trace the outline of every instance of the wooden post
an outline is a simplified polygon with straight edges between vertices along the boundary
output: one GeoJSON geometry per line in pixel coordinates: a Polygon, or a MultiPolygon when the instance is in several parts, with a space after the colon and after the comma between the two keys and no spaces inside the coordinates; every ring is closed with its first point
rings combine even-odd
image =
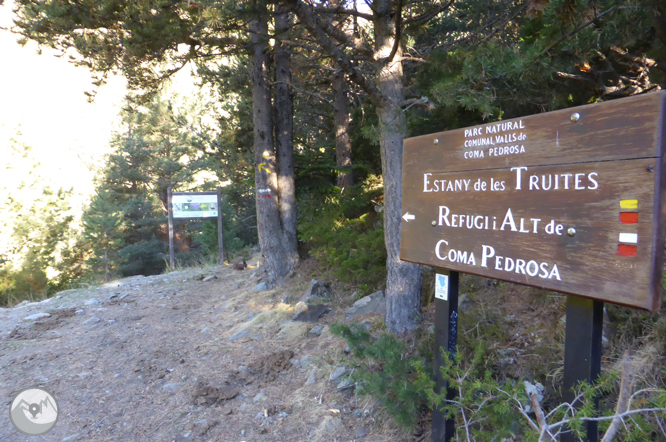
{"type": "MultiPolygon", "coordinates": [[[[575,396],[573,389],[582,381],[586,381],[591,384],[597,382],[600,373],[603,323],[603,301],[593,300],[572,295],[568,295],[566,313],[566,331],[563,381],[563,399],[571,404],[575,396]]],[[[598,442],[597,422],[586,422],[587,432],[586,442],[598,442]]],[[[574,442],[580,440],[569,432],[561,435],[561,442],[574,442]]],[[[599,405],[597,397],[595,406],[598,411],[599,405]]]]}
{"type": "MultiPolygon", "coordinates": [[[[436,391],[440,393],[443,389],[447,390],[446,400],[453,400],[458,395],[454,389],[448,389],[447,384],[442,378],[440,370],[443,360],[442,349],[448,350],[450,358],[454,357],[456,351],[458,326],[458,305],[459,283],[459,273],[455,271],[437,270],[441,277],[447,277],[448,281],[445,300],[436,294],[435,301],[435,352],[434,356],[435,366],[436,391]]],[[[432,436],[432,442],[448,442],[454,439],[455,433],[454,419],[446,419],[445,414],[436,408],[433,409],[432,436]]]]}
{"type": "Polygon", "coordinates": [[[175,266],[174,245],[174,226],[173,213],[172,194],[172,190],[170,186],[167,190],[168,196],[168,220],[169,242],[169,250],[170,268],[173,272],[175,266]]]}
{"type": "Polygon", "coordinates": [[[218,214],[217,218],[218,236],[219,257],[218,260],[219,264],[223,264],[224,262],[223,234],[222,212],[221,201],[222,203],[221,194],[221,189],[218,185],[217,190],[217,204],[218,214]]]}

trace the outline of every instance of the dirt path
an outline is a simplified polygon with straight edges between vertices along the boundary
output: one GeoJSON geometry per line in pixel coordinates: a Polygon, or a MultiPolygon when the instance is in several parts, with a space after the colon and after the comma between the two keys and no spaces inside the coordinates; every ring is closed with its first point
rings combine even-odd
{"type": "MultiPolygon", "coordinates": [[[[380,422],[380,415],[367,402],[360,402],[351,395],[338,393],[328,377],[344,355],[344,342],[331,336],[326,326],[320,336],[309,333],[314,324],[290,321],[295,306],[280,301],[298,298],[309,281],[296,277],[286,287],[265,291],[253,291],[258,281],[252,270],[236,271],[227,265],[202,269],[190,269],[158,276],[127,278],[102,287],[64,292],[45,302],[20,305],[12,309],[0,309],[0,397],[7,408],[14,394],[25,387],[42,386],[55,395],[61,411],[57,426],[42,438],[23,436],[12,427],[7,410],[0,412],[0,441],[7,441],[212,441],[394,441],[405,440],[390,424],[380,422]],[[42,312],[51,313],[50,317],[25,321],[26,317],[42,312]],[[200,276],[217,278],[202,281],[200,276]]],[[[341,318],[343,311],[335,308],[318,321],[321,326],[341,318]]],[[[256,258],[248,263],[257,265],[256,258]]]]}

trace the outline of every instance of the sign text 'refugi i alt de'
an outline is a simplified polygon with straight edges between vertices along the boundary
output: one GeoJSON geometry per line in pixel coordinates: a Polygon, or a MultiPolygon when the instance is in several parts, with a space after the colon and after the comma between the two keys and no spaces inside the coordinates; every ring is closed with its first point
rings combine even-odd
{"type": "Polygon", "coordinates": [[[400,257],[404,260],[543,288],[651,310],[659,309],[664,252],[664,148],[665,91],[640,96],[406,139],[403,154],[403,214],[400,257]]]}

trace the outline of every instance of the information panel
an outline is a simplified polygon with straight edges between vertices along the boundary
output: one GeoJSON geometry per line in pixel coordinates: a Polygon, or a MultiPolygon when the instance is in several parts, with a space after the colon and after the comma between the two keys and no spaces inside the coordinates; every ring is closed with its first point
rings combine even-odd
{"type": "Polygon", "coordinates": [[[216,218],[218,215],[218,201],[217,193],[179,194],[175,193],[172,195],[173,213],[174,219],[193,218],[216,218]]]}
{"type": "Polygon", "coordinates": [[[659,307],[664,254],[664,144],[665,92],[655,93],[413,138],[404,140],[401,246],[400,256],[403,260],[656,311],[659,307]]]}

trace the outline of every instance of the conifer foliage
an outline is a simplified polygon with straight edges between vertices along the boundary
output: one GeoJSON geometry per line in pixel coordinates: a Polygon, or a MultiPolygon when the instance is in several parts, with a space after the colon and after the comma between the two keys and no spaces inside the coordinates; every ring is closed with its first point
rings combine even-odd
{"type": "Polygon", "coordinates": [[[34,158],[31,147],[14,138],[8,146],[3,146],[2,169],[0,176],[0,190],[3,196],[0,206],[0,234],[3,239],[0,249],[0,306],[18,298],[45,295],[48,291],[60,288],[82,274],[81,249],[77,248],[78,240],[75,230],[71,229],[74,219],[74,212],[71,207],[71,190],[61,188],[56,190],[46,177],[42,175],[40,164],[34,158]]]}
{"type": "Polygon", "coordinates": [[[83,216],[84,238],[93,255],[87,263],[96,269],[103,269],[107,281],[112,271],[117,269],[119,262],[118,250],[124,245],[123,230],[125,220],[120,206],[114,202],[108,191],[100,190],[91,202],[83,216]]]}

